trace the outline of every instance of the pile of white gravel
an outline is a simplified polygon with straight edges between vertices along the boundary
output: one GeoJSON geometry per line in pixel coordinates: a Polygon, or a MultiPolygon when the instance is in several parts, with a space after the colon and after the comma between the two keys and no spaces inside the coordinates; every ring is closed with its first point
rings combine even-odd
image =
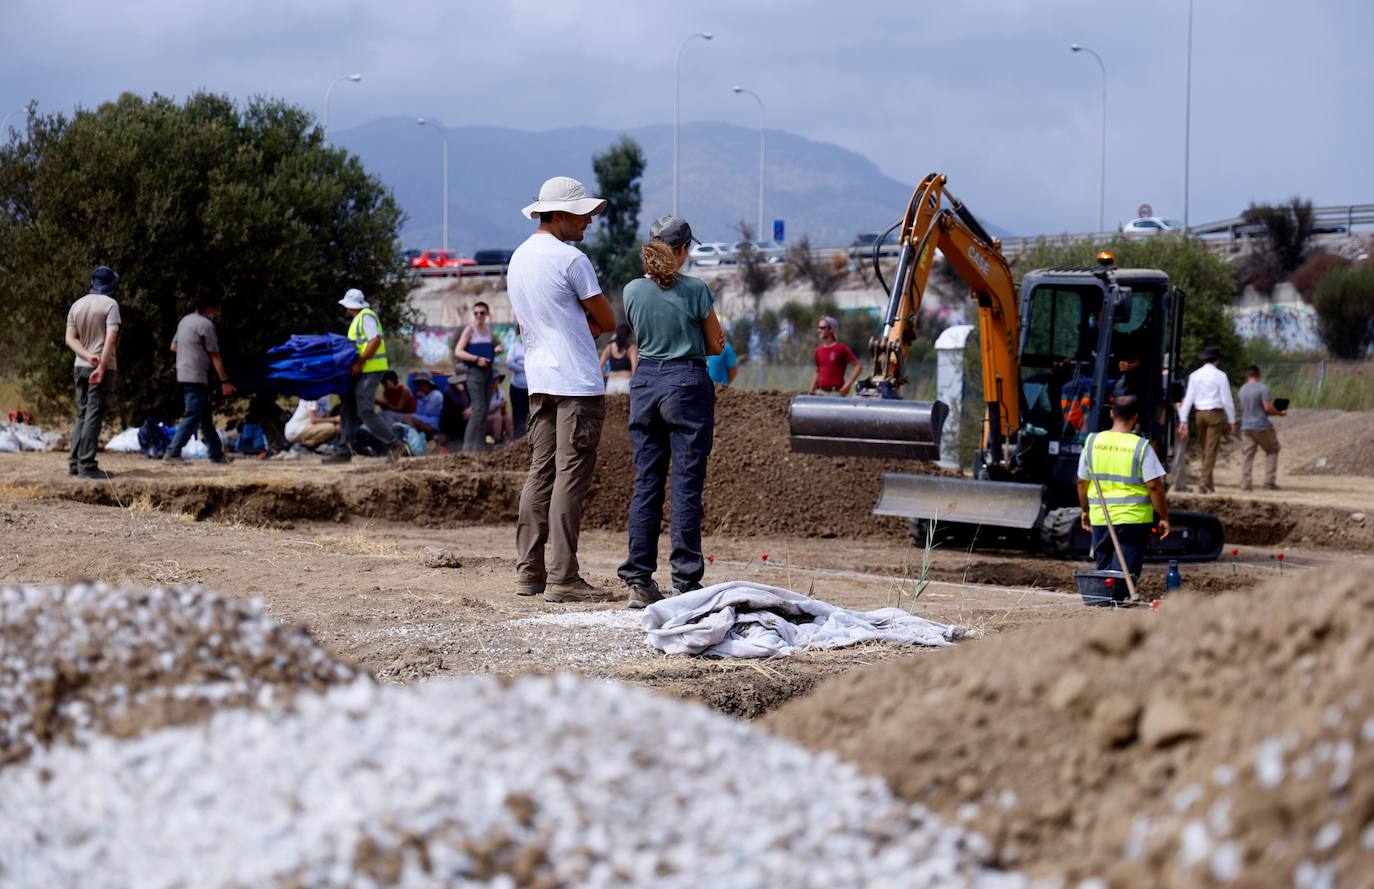
{"type": "Polygon", "coordinates": [[[269,705],[302,690],[321,691],[332,685],[351,682],[359,671],[334,659],[302,629],[286,627],[264,613],[261,602],[226,599],[198,587],[148,588],[78,583],[69,585],[0,587],[0,767],[25,758],[34,748],[60,741],[78,741],[90,733],[130,736],[168,725],[197,721],[224,707],[269,705]]]}
{"type": "Polygon", "coordinates": [[[410,687],[378,686],[365,679],[320,695],[299,695],[286,711],[226,710],[199,726],[169,728],[134,739],[94,738],[83,748],[53,746],[0,773],[0,884],[31,886],[361,886],[946,887],[1025,887],[1022,876],[985,869],[979,862],[982,841],[892,798],[885,785],[828,755],[817,754],[702,707],[623,685],[557,675],[513,680],[471,677],[410,687]]]}

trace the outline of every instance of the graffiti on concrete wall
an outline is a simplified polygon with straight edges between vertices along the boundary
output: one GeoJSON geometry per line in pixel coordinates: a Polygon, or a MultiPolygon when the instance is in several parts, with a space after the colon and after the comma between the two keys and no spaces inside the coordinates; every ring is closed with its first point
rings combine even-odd
{"type": "Polygon", "coordinates": [[[1299,303],[1274,303],[1250,306],[1233,310],[1234,323],[1237,332],[1243,339],[1265,338],[1282,350],[1295,352],[1318,351],[1324,347],[1318,331],[1316,312],[1311,306],[1299,303]]]}

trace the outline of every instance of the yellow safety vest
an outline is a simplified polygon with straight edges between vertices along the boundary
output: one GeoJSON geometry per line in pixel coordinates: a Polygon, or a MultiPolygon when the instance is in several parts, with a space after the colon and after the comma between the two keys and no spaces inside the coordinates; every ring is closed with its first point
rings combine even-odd
{"type": "MultiPolygon", "coordinates": [[[[348,331],[348,338],[354,342],[359,355],[363,353],[371,338],[364,333],[363,322],[364,318],[370,316],[377,322],[378,335],[380,338],[382,329],[379,318],[371,308],[364,308],[353,318],[348,331]]],[[[362,365],[361,373],[370,373],[386,371],[389,367],[386,355],[384,338],[375,354],[362,365]]]]}
{"type": "MultiPolygon", "coordinates": [[[[1088,473],[1099,481],[1113,524],[1150,524],[1155,517],[1143,475],[1143,464],[1149,444],[1148,439],[1129,433],[1106,431],[1089,435],[1084,446],[1088,473]]],[[[1088,490],[1090,524],[1104,527],[1107,523],[1094,487],[1090,478],[1088,490]]]]}

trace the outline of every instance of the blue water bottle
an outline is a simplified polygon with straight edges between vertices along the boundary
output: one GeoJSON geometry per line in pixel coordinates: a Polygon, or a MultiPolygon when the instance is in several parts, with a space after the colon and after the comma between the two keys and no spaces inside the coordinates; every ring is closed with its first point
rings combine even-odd
{"type": "Polygon", "coordinates": [[[1172,592],[1181,588],[1181,575],[1178,569],[1178,562],[1170,559],[1169,568],[1166,578],[1166,592],[1172,592]]]}

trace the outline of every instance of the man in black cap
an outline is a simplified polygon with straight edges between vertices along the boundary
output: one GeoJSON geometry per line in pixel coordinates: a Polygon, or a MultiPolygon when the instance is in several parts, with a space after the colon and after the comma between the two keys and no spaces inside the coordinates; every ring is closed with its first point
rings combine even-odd
{"type": "Polygon", "coordinates": [[[93,271],[90,291],[71,306],[67,319],[65,341],[74,354],[76,416],[69,459],[69,474],[83,478],[108,479],[113,474],[99,468],[97,458],[102,423],[112,404],[112,395],[116,374],[116,343],[121,322],[119,307],[113,296],[116,291],[118,275],[107,266],[99,266],[93,271]]]}
{"type": "Polygon", "coordinates": [[[1228,376],[1217,367],[1221,352],[1217,346],[1208,346],[1201,351],[1202,365],[1189,376],[1185,396],[1179,411],[1181,437],[1187,440],[1195,424],[1203,454],[1203,465],[1200,478],[1199,492],[1214,493],[1213,471],[1223,433],[1229,426],[1230,434],[1234,436],[1237,429],[1234,404],[1228,376]],[[1196,413],[1190,422],[1189,415],[1194,409],[1196,413]]]}

